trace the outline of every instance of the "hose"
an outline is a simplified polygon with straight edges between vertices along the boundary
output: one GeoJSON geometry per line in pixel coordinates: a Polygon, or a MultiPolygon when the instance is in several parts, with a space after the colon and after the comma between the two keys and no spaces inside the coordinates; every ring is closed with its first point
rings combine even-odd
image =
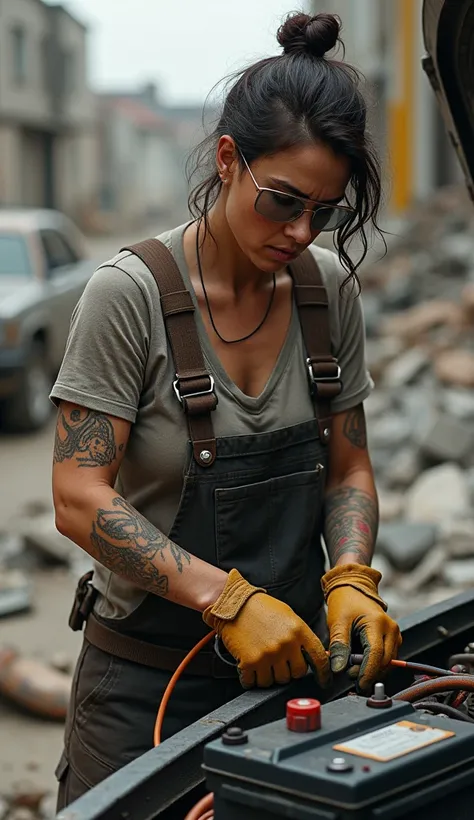
{"type": "Polygon", "coordinates": [[[434,714],[441,714],[451,718],[474,724],[474,719],[465,714],[452,706],[434,701],[420,701],[413,704],[413,705],[416,710],[425,710],[430,711],[434,714]]]}
{"type": "Polygon", "coordinates": [[[474,676],[455,674],[457,675],[444,676],[437,679],[419,682],[393,696],[393,699],[406,701],[412,703],[425,697],[437,694],[443,694],[449,691],[458,691],[463,690],[474,694],[474,676]]]}

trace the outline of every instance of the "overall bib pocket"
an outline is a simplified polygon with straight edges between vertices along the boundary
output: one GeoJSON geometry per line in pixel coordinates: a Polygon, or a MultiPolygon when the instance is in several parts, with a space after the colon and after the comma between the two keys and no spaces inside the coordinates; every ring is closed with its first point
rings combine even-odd
{"type": "Polygon", "coordinates": [[[318,548],[313,542],[321,507],[323,484],[323,464],[317,464],[314,470],[299,472],[239,487],[215,489],[216,564],[227,572],[235,566],[250,583],[268,588],[277,588],[298,580],[307,571],[309,550],[318,548]]]}

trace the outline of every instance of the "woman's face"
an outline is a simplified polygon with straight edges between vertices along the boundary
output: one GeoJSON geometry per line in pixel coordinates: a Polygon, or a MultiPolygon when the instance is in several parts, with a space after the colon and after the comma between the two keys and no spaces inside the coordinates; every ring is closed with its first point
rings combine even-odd
{"type": "MultiPolygon", "coordinates": [[[[233,141],[226,137],[221,137],[217,157],[219,169],[226,181],[221,192],[225,199],[225,213],[228,224],[240,249],[256,268],[270,273],[287,264],[311,244],[320,232],[311,227],[311,213],[305,212],[294,221],[275,222],[255,210],[255,202],[258,192],[248,169],[240,170],[241,166],[235,157],[236,151],[233,141]]],[[[325,145],[315,143],[301,146],[269,156],[263,156],[253,162],[250,167],[257,184],[262,187],[333,205],[341,201],[350,178],[350,168],[348,159],[337,155],[325,145]]],[[[311,203],[305,203],[305,207],[312,208],[311,203]]]]}

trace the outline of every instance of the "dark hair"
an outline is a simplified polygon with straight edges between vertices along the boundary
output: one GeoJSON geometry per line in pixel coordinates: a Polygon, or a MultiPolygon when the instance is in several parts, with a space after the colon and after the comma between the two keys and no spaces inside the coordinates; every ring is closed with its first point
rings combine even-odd
{"type": "MultiPolygon", "coordinates": [[[[232,77],[233,82],[226,95],[220,117],[214,129],[193,152],[190,161],[194,167],[189,176],[190,181],[196,173],[201,178],[189,195],[189,210],[194,217],[203,219],[207,230],[207,213],[217,198],[222,184],[215,165],[215,152],[219,138],[226,134],[232,137],[249,163],[261,156],[274,154],[311,141],[320,141],[350,160],[351,176],[346,199],[355,209],[353,218],[336,232],[335,244],[341,261],[348,273],[359,284],[356,270],[366,256],[368,244],[365,226],[369,221],[380,234],[376,219],[381,199],[381,186],[379,161],[366,129],[367,107],[360,88],[361,76],[352,66],[335,59],[327,59],[324,55],[340,42],[340,21],[335,15],[292,13],[279,28],[276,39],[283,48],[283,54],[260,60],[232,77]],[[356,264],[346,252],[347,244],[358,233],[362,242],[362,253],[356,264]],[[207,175],[202,179],[203,167],[207,169],[207,175]]],[[[245,167],[239,154],[241,169],[245,167]]]]}

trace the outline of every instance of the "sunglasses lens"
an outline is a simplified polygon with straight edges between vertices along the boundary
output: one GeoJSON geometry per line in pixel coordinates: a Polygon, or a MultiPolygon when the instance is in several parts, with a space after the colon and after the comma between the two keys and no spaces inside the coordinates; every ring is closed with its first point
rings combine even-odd
{"type": "Polygon", "coordinates": [[[311,222],[312,229],[316,231],[333,231],[341,227],[347,222],[351,215],[350,211],[344,210],[337,207],[326,207],[322,206],[317,208],[314,210],[311,222]]]}
{"type": "Polygon", "coordinates": [[[304,209],[303,203],[296,197],[282,193],[282,194],[268,190],[261,190],[258,195],[255,204],[255,210],[261,215],[275,222],[282,222],[291,221],[298,217],[298,215],[302,213],[304,209]]]}
{"type": "MultiPolygon", "coordinates": [[[[304,202],[297,197],[288,194],[275,192],[264,188],[258,193],[255,203],[255,210],[261,215],[274,222],[288,222],[296,220],[305,210],[304,202]]],[[[352,211],[333,206],[317,206],[313,212],[311,220],[311,227],[313,231],[333,231],[343,226],[352,215],[352,211]]]]}

